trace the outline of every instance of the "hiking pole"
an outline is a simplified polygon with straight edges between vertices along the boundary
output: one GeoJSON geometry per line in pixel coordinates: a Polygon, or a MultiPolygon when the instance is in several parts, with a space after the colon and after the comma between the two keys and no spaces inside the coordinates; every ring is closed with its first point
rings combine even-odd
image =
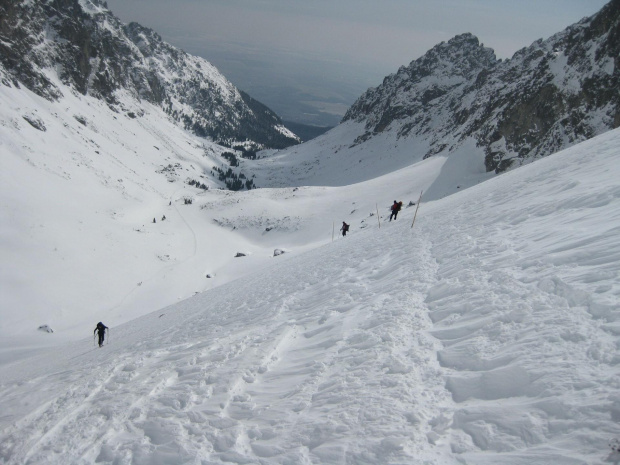
{"type": "Polygon", "coordinates": [[[380,220],[378,208],[378,204],[376,204],[377,217],[379,226],[379,230],[380,228],[380,220]]]}
{"type": "Polygon", "coordinates": [[[418,209],[420,205],[421,200],[423,191],[422,190],[416,208],[416,209],[412,223],[411,227],[412,229],[417,215],[418,209]]]}

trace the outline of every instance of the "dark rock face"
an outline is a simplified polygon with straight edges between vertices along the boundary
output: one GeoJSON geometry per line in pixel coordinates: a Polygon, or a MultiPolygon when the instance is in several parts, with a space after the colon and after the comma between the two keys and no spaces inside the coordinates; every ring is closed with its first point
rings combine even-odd
{"type": "Polygon", "coordinates": [[[620,0],[612,0],[599,13],[576,24],[544,41],[540,40],[517,52],[510,60],[498,61],[492,50],[483,47],[472,34],[464,34],[436,46],[420,58],[386,78],[381,86],[368,90],[349,110],[342,121],[352,120],[364,123],[366,131],[355,141],[359,144],[384,131],[395,131],[398,137],[416,136],[425,140],[430,148],[424,157],[455,151],[465,139],[472,138],[484,149],[486,170],[499,172],[527,160],[545,156],[609,130],[620,126],[620,0]]]}
{"type": "Polygon", "coordinates": [[[39,5],[34,9],[31,20],[28,20],[28,27],[22,27],[23,20],[28,17],[28,9],[22,5],[20,1],[10,0],[0,4],[0,65],[0,75],[4,85],[12,85],[19,87],[20,82],[25,86],[41,96],[50,99],[58,99],[62,94],[59,89],[41,72],[41,68],[51,64],[43,54],[31,54],[30,52],[43,41],[45,26],[45,22],[42,15],[42,7],[39,5]]]}
{"type": "Polygon", "coordinates": [[[285,129],[278,116],[266,107],[240,92],[207,61],[190,55],[164,42],[158,34],[135,23],[124,25],[98,0],[5,0],[0,5],[0,80],[4,85],[23,86],[49,100],[61,99],[63,91],[54,82],[54,74],[63,83],[83,95],[87,94],[106,101],[112,108],[122,111],[126,95],[161,107],[181,125],[203,137],[210,137],[217,141],[239,141],[250,140],[263,147],[281,148],[300,142],[293,134],[285,129]]]}

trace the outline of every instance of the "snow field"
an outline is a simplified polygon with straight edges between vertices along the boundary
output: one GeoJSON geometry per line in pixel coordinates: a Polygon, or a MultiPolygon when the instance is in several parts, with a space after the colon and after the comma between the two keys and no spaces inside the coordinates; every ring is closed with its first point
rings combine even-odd
{"type": "MultiPolygon", "coordinates": [[[[169,309],[113,331],[113,344],[105,347],[103,366],[82,378],[69,396],[56,399],[44,413],[20,425],[21,434],[30,429],[32,437],[8,452],[12,460],[67,460],[76,463],[117,461],[135,463],[181,462],[197,457],[239,463],[264,458],[278,463],[353,460],[405,459],[411,453],[437,455],[414,441],[419,426],[429,420],[414,407],[421,404],[425,411],[447,396],[432,353],[433,340],[420,331],[429,326],[421,296],[416,290],[394,296],[384,290],[412,282],[415,275],[427,276],[427,260],[418,260],[418,266],[403,268],[404,255],[396,250],[384,257],[380,246],[369,256],[358,250],[355,243],[342,240],[318,254],[291,259],[265,276],[253,276],[218,288],[169,309]],[[80,432],[75,442],[66,444],[53,434],[39,438],[38,431],[55,422],[63,423],[61,435],[80,432]],[[137,328],[158,329],[140,337],[137,328]],[[159,334],[166,322],[170,327],[159,334]],[[379,434],[387,428],[391,434],[379,434]]],[[[95,363],[102,352],[98,349],[83,355],[85,364],[95,363]]],[[[387,231],[373,239],[379,243],[387,239],[387,231]]],[[[419,282],[416,286],[422,291],[429,283],[419,282]]]]}
{"type": "Polygon", "coordinates": [[[471,189],[443,202],[442,211],[434,211],[433,227],[446,233],[433,244],[432,254],[437,258],[439,282],[426,297],[433,326],[431,333],[443,344],[437,359],[446,370],[447,386],[457,404],[453,420],[453,450],[472,463],[597,463],[610,452],[608,443],[619,431],[615,412],[617,401],[619,352],[617,327],[619,314],[618,235],[620,195],[613,168],[619,133],[615,132],[471,189]]]}
{"type": "Polygon", "coordinates": [[[619,251],[620,192],[617,187],[620,134],[617,130],[444,199],[422,204],[414,229],[410,228],[413,209],[405,209],[396,222],[354,229],[350,235],[316,249],[270,262],[259,271],[112,329],[111,343],[98,350],[88,339],[4,367],[0,392],[0,458],[6,464],[29,463],[243,463],[522,464],[527,463],[600,464],[618,461],[608,444],[620,436],[618,383],[619,251]]]}
{"type": "MultiPolygon", "coordinates": [[[[186,178],[200,179],[211,187],[217,187],[213,180],[199,177],[219,161],[218,154],[223,148],[184,132],[163,117],[161,111],[148,106],[132,107],[132,99],[126,98],[127,109],[141,114],[136,119],[111,111],[100,101],[68,92],[61,105],[52,104],[26,91],[3,87],[1,95],[0,137],[3,153],[1,221],[3,262],[11,266],[2,266],[2,352],[17,345],[49,345],[83,335],[96,319],[126,321],[210,287],[204,275],[219,269],[245,240],[227,240],[229,248],[222,248],[218,228],[183,204],[184,197],[194,197],[204,191],[184,185],[186,178]],[[44,321],[55,329],[54,337],[45,343],[35,329],[44,321]],[[45,130],[36,129],[23,119],[24,115],[39,121],[45,130]],[[160,221],[165,213],[167,221],[160,221]]],[[[12,354],[1,356],[8,361],[12,354]]]]}
{"type": "MultiPolygon", "coordinates": [[[[217,154],[224,149],[179,129],[163,117],[160,111],[145,104],[146,111],[126,95],[123,102],[137,117],[112,112],[107,106],[87,96],[77,96],[68,91],[60,106],[46,101],[27,91],[3,87],[1,92],[0,139],[3,149],[3,169],[1,173],[0,244],[4,263],[11,264],[2,268],[0,315],[4,323],[0,328],[0,363],[16,359],[19,351],[76,339],[91,331],[93,321],[104,320],[114,326],[257,270],[272,259],[275,247],[287,251],[278,261],[330,241],[334,221],[337,229],[344,219],[354,228],[374,226],[377,217],[369,217],[379,203],[383,217],[394,196],[408,200],[417,199],[418,193],[432,183],[445,160],[439,158],[360,184],[339,188],[311,187],[268,189],[236,193],[219,190],[209,171],[223,160],[217,154]],[[184,184],[187,178],[198,179],[213,188],[206,192],[184,184]],[[35,330],[43,323],[54,328],[54,337],[46,337],[35,330]],[[46,131],[36,129],[23,119],[24,114],[39,121],[46,131]],[[249,256],[235,260],[237,252],[244,252],[249,256]],[[385,183],[390,183],[395,187],[386,192],[385,183]],[[193,204],[185,205],[184,198],[192,198],[193,204]]],[[[240,159],[241,170],[252,173],[253,167],[250,160],[240,159]]]]}
{"type": "Polygon", "coordinates": [[[415,163],[429,146],[386,134],[355,146],[356,123],[348,123],[311,142],[255,161],[240,160],[242,171],[257,172],[257,185],[283,187],[236,193],[199,190],[183,184],[190,177],[218,187],[209,173],[223,148],[179,130],[159,110],[121,95],[127,114],[116,113],[90,97],[76,96],[57,82],[67,95],[53,105],[22,89],[0,88],[0,127],[0,251],[2,255],[0,318],[0,464],[346,463],[596,464],[620,462],[608,443],[620,439],[619,350],[620,242],[619,129],[497,178],[481,171],[482,151],[468,142],[448,158],[434,157],[415,163]],[[416,201],[422,189],[426,194],[413,231],[409,228],[414,208],[404,209],[396,222],[385,222],[391,200],[416,201]],[[87,336],[99,319],[112,328],[107,346],[97,349],[87,336]],[[351,223],[351,234],[331,242],[332,224],[351,223]],[[52,336],[35,331],[44,322],[57,330],[52,336]],[[45,352],[29,350],[28,345],[49,345],[45,352]],[[274,247],[287,251],[282,257],[273,257],[274,247]],[[376,208],[383,221],[378,230],[376,208]]]}

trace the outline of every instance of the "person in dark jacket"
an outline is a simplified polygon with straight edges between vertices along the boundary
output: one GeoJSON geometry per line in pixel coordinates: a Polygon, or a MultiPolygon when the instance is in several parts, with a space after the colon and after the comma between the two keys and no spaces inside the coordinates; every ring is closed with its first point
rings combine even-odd
{"type": "Polygon", "coordinates": [[[391,207],[391,213],[389,221],[392,221],[392,217],[395,221],[396,220],[398,212],[400,211],[402,206],[402,202],[397,202],[395,199],[394,202],[392,206],[391,207]]]}
{"type": "Polygon", "coordinates": [[[345,222],[343,220],[343,224],[341,228],[342,234],[344,236],[345,236],[349,229],[349,225],[345,222]]]}
{"type": "Polygon", "coordinates": [[[104,341],[105,335],[105,331],[109,328],[106,326],[101,322],[99,322],[96,327],[94,331],[94,335],[96,331],[98,335],[98,339],[99,347],[102,347],[104,341]]]}

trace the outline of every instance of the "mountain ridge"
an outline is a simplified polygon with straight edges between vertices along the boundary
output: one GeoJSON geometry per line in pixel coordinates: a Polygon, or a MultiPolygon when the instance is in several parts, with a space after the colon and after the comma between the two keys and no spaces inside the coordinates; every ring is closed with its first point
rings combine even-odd
{"type": "Polygon", "coordinates": [[[491,49],[485,49],[472,34],[466,33],[434,47],[421,57],[386,78],[380,86],[367,90],[352,106],[342,120],[362,122],[366,130],[353,141],[360,144],[387,130],[395,131],[400,139],[412,134],[428,141],[430,147],[423,157],[453,153],[468,137],[473,137],[485,153],[485,166],[488,171],[500,172],[533,159],[550,154],[620,125],[620,72],[618,58],[620,51],[620,1],[612,0],[600,12],[573,25],[545,40],[539,40],[515,53],[511,59],[497,61],[491,49]]]}
{"type": "Polygon", "coordinates": [[[14,0],[0,8],[0,77],[3,85],[23,86],[49,100],[59,100],[64,93],[50,78],[50,73],[57,73],[61,82],[83,95],[87,94],[103,100],[118,112],[126,111],[118,92],[126,91],[133,99],[146,101],[160,107],[181,126],[202,137],[209,137],[216,141],[229,143],[250,141],[259,147],[282,148],[299,142],[298,138],[284,126],[279,117],[263,105],[259,106],[238,90],[207,61],[190,55],[168,44],[155,32],[136,23],[122,24],[100,0],[38,0],[31,2],[14,0]]]}

